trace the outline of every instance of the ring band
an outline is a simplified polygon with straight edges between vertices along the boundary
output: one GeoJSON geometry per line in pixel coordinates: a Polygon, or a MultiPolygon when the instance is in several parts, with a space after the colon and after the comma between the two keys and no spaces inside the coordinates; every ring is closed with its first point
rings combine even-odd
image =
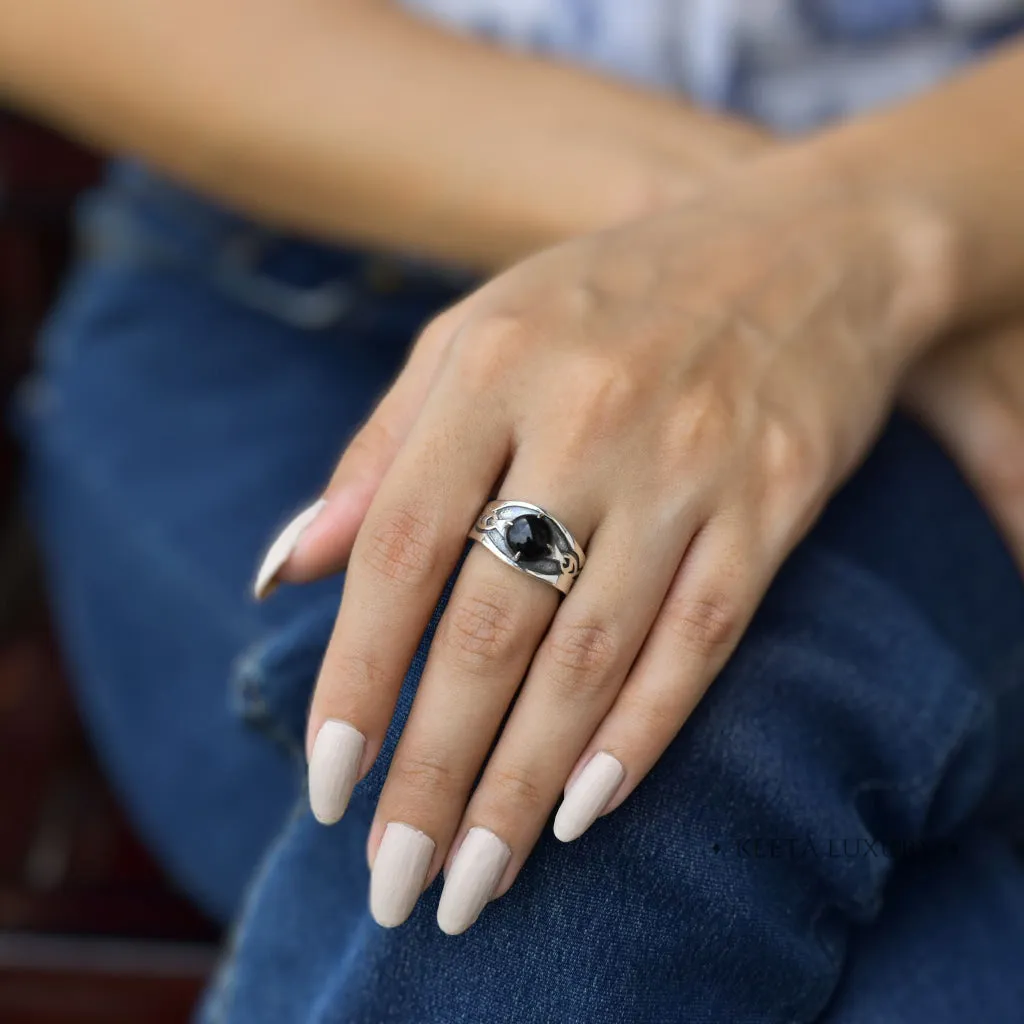
{"type": "Polygon", "coordinates": [[[484,507],[468,536],[515,569],[546,582],[565,594],[571,589],[585,562],[585,554],[568,529],[552,515],[536,505],[524,501],[494,500],[484,507]]]}

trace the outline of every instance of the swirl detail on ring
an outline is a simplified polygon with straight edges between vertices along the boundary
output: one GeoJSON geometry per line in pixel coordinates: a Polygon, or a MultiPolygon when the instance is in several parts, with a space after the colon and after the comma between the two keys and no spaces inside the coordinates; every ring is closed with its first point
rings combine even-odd
{"type": "Polygon", "coordinates": [[[490,502],[481,512],[469,536],[516,569],[543,580],[566,594],[582,570],[585,559],[584,553],[567,528],[554,517],[538,506],[522,501],[499,500],[490,502]]]}

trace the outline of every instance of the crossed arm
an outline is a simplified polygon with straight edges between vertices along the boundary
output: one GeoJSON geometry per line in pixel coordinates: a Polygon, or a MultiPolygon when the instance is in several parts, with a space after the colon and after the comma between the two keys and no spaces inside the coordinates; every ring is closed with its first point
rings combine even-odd
{"type": "Polygon", "coordinates": [[[753,129],[702,113],[686,103],[445,31],[379,0],[97,0],[42,0],[29,4],[5,4],[0,12],[0,93],[106,149],[133,151],[182,179],[269,220],[316,234],[495,268],[556,240],[633,216],[650,207],[686,195],[691,187],[759,138],[753,129]]]}

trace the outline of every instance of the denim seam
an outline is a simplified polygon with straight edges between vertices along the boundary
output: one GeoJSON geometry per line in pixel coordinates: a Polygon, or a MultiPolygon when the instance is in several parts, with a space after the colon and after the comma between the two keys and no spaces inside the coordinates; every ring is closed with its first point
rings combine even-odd
{"type": "MultiPolygon", "coordinates": [[[[944,777],[946,769],[976,729],[994,714],[994,699],[983,700],[974,694],[969,705],[950,729],[947,740],[942,745],[944,750],[926,770],[904,783],[889,783],[879,779],[864,780],[852,788],[851,795],[855,801],[865,792],[892,793],[914,796],[930,789],[933,794],[944,777]]],[[[829,910],[841,908],[834,900],[825,900],[811,916],[811,929],[821,953],[830,966],[841,971],[845,959],[841,956],[835,959],[825,943],[819,930],[822,919],[829,910]]],[[[932,625],[914,612],[936,641],[946,649],[964,673],[969,672],[961,656],[935,635],[932,625]]],[[[875,914],[879,911],[881,895],[873,899],[862,889],[854,895],[854,902],[861,904],[872,904],[869,913],[875,914]]],[[[834,987],[810,1018],[790,1017],[790,1024],[808,1024],[819,1017],[832,997],[834,987]]],[[[799,1005],[810,993],[815,985],[811,979],[801,990],[794,1004],[799,1005]]]]}
{"type": "MultiPolygon", "coordinates": [[[[943,766],[948,764],[962,747],[975,723],[980,723],[982,717],[978,711],[984,707],[976,697],[969,710],[958,723],[959,734],[956,740],[929,770],[903,784],[889,784],[879,780],[866,780],[854,787],[852,793],[855,798],[866,791],[912,795],[925,791],[931,782],[933,793],[941,780],[943,766]]],[[[841,971],[845,957],[835,958],[820,934],[820,924],[827,911],[841,908],[835,900],[824,900],[812,915],[810,925],[818,947],[827,963],[834,969],[841,971]]],[[[790,1017],[790,1024],[807,1024],[819,1018],[833,995],[834,987],[810,1017],[804,1018],[794,1016],[790,1017]]],[[[869,911],[874,916],[879,910],[881,896],[871,898],[863,891],[854,894],[854,902],[862,904],[871,904],[869,911]]],[[[809,980],[793,1003],[797,1006],[807,997],[815,986],[814,980],[809,980]]]]}
{"type": "Polygon", "coordinates": [[[234,697],[242,709],[243,718],[261,732],[299,766],[305,766],[305,755],[302,741],[297,741],[282,717],[274,714],[267,696],[266,686],[267,680],[259,659],[244,653],[234,660],[231,685],[234,697]]]}
{"type": "Polygon", "coordinates": [[[316,285],[290,284],[244,261],[234,262],[228,257],[252,250],[256,255],[277,244],[289,244],[298,240],[247,222],[220,226],[213,239],[193,252],[188,243],[174,242],[159,226],[151,224],[131,201],[99,195],[84,206],[78,234],[79,257],[102,266],[118,266],[177,273],[223,299],[250,312],[266,316],[284,326],[310,333],[335,332],[354,322],[365,290],[355,272],[339,273],[316,285]]]}

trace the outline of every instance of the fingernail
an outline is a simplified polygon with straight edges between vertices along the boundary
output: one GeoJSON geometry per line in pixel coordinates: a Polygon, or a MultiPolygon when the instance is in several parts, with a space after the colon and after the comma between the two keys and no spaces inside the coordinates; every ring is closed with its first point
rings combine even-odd
{"type": "Polygon", "coordinates": [[[389,822],[386,828],[375,858],[371,875],[370,908],[372,916],[381,926],[389,928],[402,924],[409,916],[422,892],[435,847],[433,840],[424,833],[405,823],[389,822]]]}
{"type": "Polygon", "coordinates": [[[320,728],[315,740],[309,763],[308,780],[310,807],[317,820],[324,824],[333,824],[343,816],[356,781],[365,743],[364,735],[347,723],[339,720],[327,720],[320,728]]]}
{"type": "Polygon", "coordinates": [[[569,842],[581,836],[602,812],[621,783],[625,773],[623,765],[610,754],[599,752],[593,756],[568,788],[554,821],[553,830],[556,837],[563,842],[569,842]]]}
{"type": "Polygon", "coordinates": [[[256,599],[260,600],[269,595],[276,586],[278,573],[290,557],[304,532],[326,505],[326,500],[321,498],[294,517],[275,539],[266,554],[258,570],[253,589],[256,599]]]}
{"type": "Polygon", "coordinates": [[[437,922],[442,931],[450,935],[461,934],[473,924],[492,896],[511,856],[510,848],[496,835],[484,827],[473,827],[466,835],[448,873],[437,911],[437,922]]]}

